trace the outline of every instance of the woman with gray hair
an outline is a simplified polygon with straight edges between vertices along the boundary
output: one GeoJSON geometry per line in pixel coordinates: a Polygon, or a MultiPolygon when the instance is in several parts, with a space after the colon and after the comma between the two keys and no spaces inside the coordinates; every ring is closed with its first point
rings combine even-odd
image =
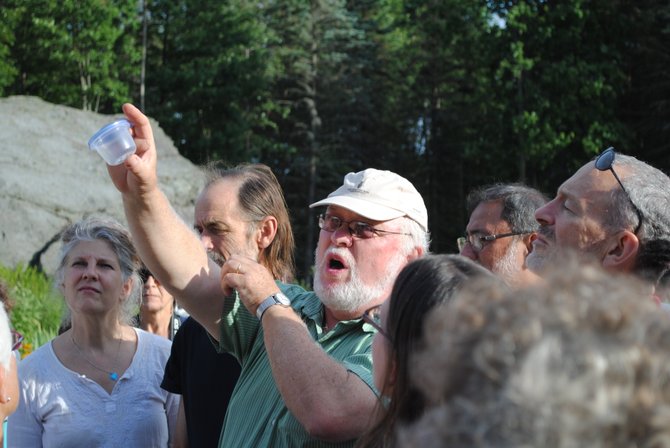
{"type": "Polygon", "coordinates": [[[36,447],[47,446],[93,446],[164,447],[170,444],[180,398],[161,389],[160,383],[170,350],[170,341],[130,326],[131,320],[139,302],[141,283],[137,271],[140,264],[128,231],[115,221],[88,217],[70,226],[63,232],[59,264],[55,276],[55,282],[65,299],[71,320],[71,327],[22,361],[19,366],[21,398],[17,413],[10,419],[11,445],[36,447]]]}

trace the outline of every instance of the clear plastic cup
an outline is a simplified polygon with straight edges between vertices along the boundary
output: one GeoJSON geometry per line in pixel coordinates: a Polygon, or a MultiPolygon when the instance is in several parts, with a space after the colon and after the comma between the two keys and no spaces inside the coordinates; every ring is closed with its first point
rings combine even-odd
{"type": "Polygon", "coordinates": [[[114,166],[122,163],[132,154],[136,151],[136,145],[129,130],[131,126],[129,121],[123,119],[114,122],[102,128],[92,136],[88,142],[90,150],[98,152],[108,165],[114,166]]]}

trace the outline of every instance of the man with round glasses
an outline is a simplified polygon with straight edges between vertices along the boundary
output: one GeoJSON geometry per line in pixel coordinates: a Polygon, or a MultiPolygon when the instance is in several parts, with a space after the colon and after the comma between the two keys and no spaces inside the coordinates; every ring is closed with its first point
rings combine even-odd
{"type": "MultiPolygon", "coordinates": [[[[426,208],[421,196],[409,181],[394,173],[372,169],[347,174],[343,185],[325,199],[311,206],[327,206],[316,251],[314,292],[275,281],[271,273],[248,251],[230,252],[221,266],[209,259],[198,238],[177,216],[157,184],[155,144],[148,118],[131,105],[124,105],[124,113],[134,125],[133,132],[138,150],[121,165],[108,168],[115,185],[121,191],[128,222],[143,260],[180,301],[182,305],[208,332],[220,349],[230,352],[241,361],[242,371],[227,412],[220,446],[316,446],[349,446],[366,429],[377,401],[371,370],[371,345],[374,329],[360,318],[366,309],[379,305],[389,296],[395,277],[405,264],[427,252],[429,239],[426,208]]],[[[271,224],[257,225],[248,237],[262,245],[275,230],[271,224]]]]}
{"type": "Polygon", "coordinates": [[[428,252],[427,212],[422,198],[410,182],[393,172],[368,169],[360,172],[346,174],[343,185],[325,199],[317,202],[309,207],[328,206],[319,221],[321,230],[316,250],[315,263],[314,290],[325,307],[327,328],[334,326],[338,321],[349,320],[355,316],[361,316],[365,310],[381,304],[390,294],[395,277],[408,262],[428,252]]]}
{"type": "Polygon", "coordinates": [[[536,281],[537,275],[527,268],[526,257],[532,250],[532,242],[535,238],[539,225],[535,219],[535,210],[544,205],[548,200],[539,190],[520,184],[495,184],[476,189],[469,193],[466,202],[470,218],[466,228],[466,235],[457,240],[460,254],[476,262],[498,275],[507,283],[514,286],[522,286],[536,281]]]}
{"type": "Polygon", "coordinates": [[[538,236],[533,243],[533,250],[527,259],[529,267],[539,273],[552,267],[552,262],[566,249],[595,259],[605,268],[611,271],[633,273],[655,284],[663,273],[669,268],[670,256],[670,178],[661,171],[633,157],[615,152],[613,148],[608,148],[593,161],[588,162],[560,186],[555,198],[537,210],[535,216],[540,225],[538,236]]]}

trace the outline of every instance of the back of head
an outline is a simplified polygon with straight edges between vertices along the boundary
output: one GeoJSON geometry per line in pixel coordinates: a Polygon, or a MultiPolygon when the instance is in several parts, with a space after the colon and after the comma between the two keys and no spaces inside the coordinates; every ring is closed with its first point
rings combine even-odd
{"type": "Polygon", "coordinates": [[[641,277],[655,282],[670,265],[670,251],[667,250],[670,245],[670,178],[660,170],[631,156],[617,153],[614,162],[615,169],[625,171],[626,175],[621,179],[630,197],[630,202],[623,190],[617,188],[614,193],[613,202],[622,206],[611,207],[610,224],[617,230],[631,223],[636,224],[639,218],[630,204],[631,200],[639,210],[643,217],[637,236],[641,244],[636,271],[641,277]]]}
{"type": "Polygon", "coordinates": [[[401,345],[407,344],[408,352],[413,352],[421,342],[425,317],[435,306],[450,301],[454,296],[469,280],[481,277],[495,279],[491,272],[472,261],[460,255],[435,254],[416,259],[402,269],[395,281],[390,299],[387,323],[387,331],[397,349],[401,345]]]}
{"type": "Polygon", "coordinates": [[[427,349],[418,357],[413,378],[430,404],[430,410],[415,424],[403,430],[400,439],[408,446],[486,446],[509,447],[521,446],[570,447],[654,446],[670,437],[670,352],[666,349],[670,334],[670,319],[645,295],[643,287],[629,278],[613,277],[594,266],[584,267],[573,261],[555,270],[547,285],[509,293],[482,283],[467,289],[449,305],[437,308],[426,323],[427,349]]]}
{"type": "Polygon", "coordinates": [[[481,278],[488,278],[504,289],[504,284],[489,271],[472,261],[460,255],[442,255],[428,255],[410,262],[399,274],[395,282],[389,302],[388,314],[386,320],[386,331],[391,341],[390,346],[389,362],[393,362],[393,368],[386,368],[385,384],[388,390],[379,391],[390,399],[388,407],[380,410],[382,418],[358,443],[357,447],[388,446],[393,445],[393,429],[399,424],[408,424],[421,415],[424,409],[424,399],[416,387],[411,384],[410,377],[412,366],[412,357],[423,348],[425,318],[435,307],[451,301],[466,283],[481,278]]]}
{"type": "Polygon", "coordinates": [[[480,203],[497,201],[501,201],[502,207],[501,218],[509,224],[511,232],[527,232],[537,230],[540,225],[535,218],[535,211],[546,203],[548,199],[545,195],[538,190],[522,184],[516,184],[495,184],[486,186],[476,189],[469,193],[466,201],[468,214],[471,215],[474,210],[480,203]]]}
{"type": "Polygon", "coordinates": [[[287,206],[282,189],[275,175],[268,166],[261,164],[241,164],[234,167],[225,167],[219,162],[213,162],[205,168],[206,180],[205,189],[220,180],[226,178],[239,179],[240,183],[238,194],[239,204],[243,212],[251,222],[258,222],[268,216],[274,216],[277,220],[277,231],[274,239],[270,245],[261,253],[259,261],[271,272],[274,277],[283,281],[292,281],[295,272],[294,253],[295,243],[287,206]]]}
{"type": "Polygon", "coordinates": [[[132,280],[132,290],[128,298],[123,303],[122,315],[118,317],[123,323],[132,323],[134,312],[139,304],[141,296],[141,281],[138,273],[141,263],[128,230],[117,221],[111,218],[101,217],[87,217],[68,226],[61,232],[61,244],[57,267],[54,277],[54,283],[59,290],[64,278],[64,271],[68,257],[73,248],[83,241],[102,241],[107,244],[117,257],[121,271],[122,281],[132,280]]]}
{"type": "MultiPolygon", "coordinates": [[[[395,388],[408,390],[410,386],[408,370],[411,364],[411,357],[423,346],[426,317],[436,306],[450,302],[467,283],[476,279],[485,278],[503,288],[503,284],[491,272],[474,262],[462,256],[441,254],[422,257],[408,264],[399,274],[394,284],[389,303],[389,308],[386,323],[386,329],[393,342],[393,356],[397,362],[395,376],[396,386],[405,382],[407,387],[395,388]]],[[[406,414],[398,417],[408,420],[413,411],[420,411],[406,408],[406,414]]]]}

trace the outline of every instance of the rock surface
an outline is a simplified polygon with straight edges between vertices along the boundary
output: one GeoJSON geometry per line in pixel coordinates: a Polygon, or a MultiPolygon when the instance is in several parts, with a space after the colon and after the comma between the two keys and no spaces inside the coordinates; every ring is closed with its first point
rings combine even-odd
{"type": "MultiPolygon", "coordinates": [[[[125,224],[121,196],[112,184],[103,161],[98,154],[89,150],[87,144],[89,138],[101,127],[121,117],[121,115],[104,115],[49,103],[35,97],[14,96],[0,99],[0,264],[9,267],[38,261],[48,274],[53,274],[59,243],[49,244],[64,226],[84,216],[93,214],[111,216],[125,224]]],[[[179,154],[171,140],[159,127],[157,121],[151,120],[159,154],[158,171],[160,184],[178,214],[188,223],[192,222],[194,201],[203,183],[203,175],[197,167],[179,154]]]]}

